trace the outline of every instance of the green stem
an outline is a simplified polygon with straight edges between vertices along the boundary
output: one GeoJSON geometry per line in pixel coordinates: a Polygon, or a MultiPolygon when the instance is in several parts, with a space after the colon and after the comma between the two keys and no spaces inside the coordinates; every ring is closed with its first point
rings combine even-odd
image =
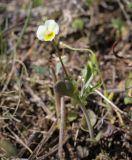
{"type": "Polygon", "coordinates": [[[67,72],[63,62],[61,57],[58,51],[57,54],[61,63],[63,70],[68,80],[70,80],[70,78],[67,72]]]}
{"type": "Polygon", "coordinates": [[[62,59],[60,54],[59,51],[58,47],[55,41],[53,41],[53,44],[56,51],[56,53],[59,59],[62,66],[64,72],[68,80],[70,80],[70,78],[67,72],[62,59]]]}
{"type": "Polygon", "coordinates": [[[85,105],[84,107],[81,103],[80,106],[80,107],[83,112],[86,119],[87,125],[88,127],[91,140],[94,140],[94,135],[93,130],[90,119],[88,112],[85,107],[85,105]]]}
{"type": "Polygon", "coordinates": [[[87,48],[75,48],[68,45],[62,42],[60,42],[60,44],[63,48],[67,48],[74,51],[85,51],[90,53],[93,54],[93,51],[91,49],[87,48]]]}
{"type": "Polygon", "coordinates": [[[16,50],[18,48],[21,42],[23,36],[25,32],[28,25],[30,19],[32,6],[32,2],[30,2],[28,10],[28,14],[23,28],[22,31],[23,32],[21,32],[16,44],[16,50]]]}

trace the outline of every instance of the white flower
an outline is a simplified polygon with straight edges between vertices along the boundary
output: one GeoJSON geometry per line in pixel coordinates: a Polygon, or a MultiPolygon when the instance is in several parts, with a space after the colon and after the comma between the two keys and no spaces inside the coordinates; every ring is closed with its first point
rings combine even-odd
{"type": "Polygon", "coordinates": [[[53,20],[46,20],[44,24],[39,26],[36,34],[38,39],[42,41],[52,41],[55,37],[55,35],[57,35],[59,31],[59,25],[53,20]]]}

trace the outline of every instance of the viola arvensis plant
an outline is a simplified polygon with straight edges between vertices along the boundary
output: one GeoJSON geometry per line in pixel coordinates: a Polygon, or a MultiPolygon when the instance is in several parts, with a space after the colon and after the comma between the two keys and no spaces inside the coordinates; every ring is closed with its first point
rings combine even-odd
{"type": "Polygon", "coordinates": [[[42,41],[52,41],[58,33],[59,31],[59,25],[53,20],[46,20],[44,24],[39,26],[37,30],[37,33],[36,34],[38,39],[42,41]]]}

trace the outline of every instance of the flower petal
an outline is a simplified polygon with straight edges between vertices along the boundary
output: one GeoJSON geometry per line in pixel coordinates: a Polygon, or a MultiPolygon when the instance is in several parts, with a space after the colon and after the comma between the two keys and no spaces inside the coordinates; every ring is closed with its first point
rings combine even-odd
{"type": "Polygon", "coordinates": [[[55,32],[55,34],[58,34],[59,30],[59,25],[53,20],[47,20],[45,23],[45,24],[47,27],[49,32],[52,32],[50,31],[55,32]]]}
{"type": "Polygon", "coordinates": [[[44,36],[46,32],[47,29],[45,25],[40,25],[38,28],[36,35],[39,40],[44,41],[44,36]]]}
{"type": "Polygon", "coordinates": [[[54,27],[54,31],[57,35],[59,32],[59,26],[56,22],[56,25],[54,27]]]}
{"type": "Polygon", "coordinates": [[[54,39],[55,35],[55,34],[56,33],[52,32],[48,34],[45,34],[44,37],[44,41],[52,41],[54,39]]]}

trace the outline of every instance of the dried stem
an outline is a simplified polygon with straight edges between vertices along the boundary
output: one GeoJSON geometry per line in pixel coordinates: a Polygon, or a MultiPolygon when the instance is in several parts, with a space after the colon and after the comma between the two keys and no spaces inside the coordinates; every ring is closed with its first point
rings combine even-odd
{"type": "MultiPolygon", "coordinates": [[[[56,113],[57,119],[59,122],[60,116],[60,97],[56,91],[54,90],[55,99],[55,103],[56,113]]],[[[53,77],[54,85],[57,81],[57,79],[54,68],[52,67],[51,66],[52,75],[52,79],[53,77]]]]}
{"type": "Polygon", "coordinates": [[[65,108],[64,104],[65,106],[64,101],[64,97],[61,97],[61,105],[60,120],[60,127],[59,142],[59,146],[58,151],[59,159],[62,160],[63,158],[63,143],[64,135],[65,121],[65,108]]]}

